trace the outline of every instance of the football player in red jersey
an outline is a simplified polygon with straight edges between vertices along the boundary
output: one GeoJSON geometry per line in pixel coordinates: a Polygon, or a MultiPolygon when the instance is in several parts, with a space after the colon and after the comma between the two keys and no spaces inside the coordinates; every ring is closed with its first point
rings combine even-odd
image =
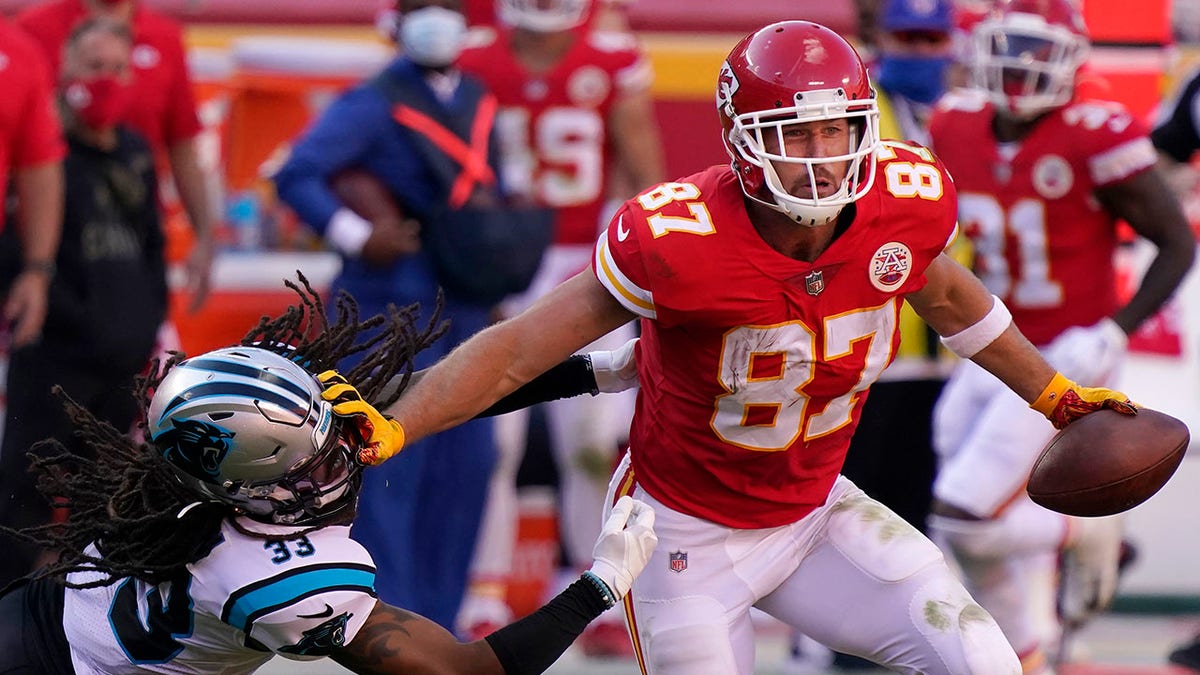
{"type": "MultiPolygon", "coordinates": [[[[589,265],[594,241],[612,213],[608,195],[628,185],[644,188],[664,180],[663,154],[648,88],[654,72],[632,34],[586,27],[593,0],[497,0],[498,28],[484,32],[482,40],[459,57],[459,66],[485,83],[498,99],[497,129],[504,185],[521,198],[556,210],[556,235],[529,290],[505,303],[505,313],[514,314],[589,265]],[[622,179],[614,186],[614,172],[622,179]]],[[[560,478],[560,534],[565,554],[563,579],[578,576],[574,568],[590,560],[590,547],[600,524],[605,483],[627,432],[636,394],[632,390],[618,395],[551,402],[545,409],[552,450],[560,478]]],[[[496,420],[497,445],[500,453],[474,558],[472,586],[459,617],[460,631],[467,637],[511,620],[503,600],[511,569],[516,529],[516,476],[526,442],[529,412],[522,410],[496,420]]],[[[629,652],[619,611],[594,624],[580,643],[589,654],[616,655],[629,652]]],[[[614,350],[635,336],[632,323],[600,339],[593,349],[614,350]]]]}
{"type": "Polygon", "coordinates": [[[832,647],[905,673],[1020,673],[1019,661],[994,619],[969,596],[933,542],[838,474],[867,390],[896,354],[898,304],[906,299],[952,350],[988,369],[1059,427],[1104,406],[1129,414],[1136,410],[1120,392],[1080,387],[1055,371],[1013,325],[1007,309],[967,270],[942,252],[956,230],[955,187],[939,161],[923,146],[879,141],[875,95],[859,55],[838,34],[811,22],[787,21],[766,26],[738,42],[719,73],[717,103],[732,164],[652,187],[625,203],[596,244],[592,268],[573,276],[519,315],[482,331],[441,361],[371,425],[363,462],[380,462],[403,443],[458,424],[598,337],[636,318],[644,331],[635,353],[641,387],[630,432],[630,451],[610,483],[609,500],[632,493],[653,506],[660,545],[624,602],[642,672],[697,675],[753,672],[754,642],[749,609],[755,606],[832,647]]]}
{"type": "MultiPolygon", "coordinates": [[[[1114,382],[1131,333],[1171,295],[1192,263],[1195,244],[1176,200],[1155,167],[1156,154],[1143,125],[1119,104],[1077,96],[1075,85],[1090,44],[1079,12],[1066,0],[1008,0],[975,27],[973,68],[978,88],[947,95],[931,123],[932,144],[958,184],[960,226],[973,243],[976,275],[1010,308],[1015,323],[1058,370],[1085,386],[1107,386],[1114,382]],[[1123,304],[1116,297],[1114,253],[1119,219],[1159,248],[1136,294],[1123,304]]],[[[941,458],[930,528],[962,566],[968,588],[1001,625],[1030,672],[1043,672],[1058,651],[1060,621],[1056,614],[1059,552],[1064,553],[1060,606],[1063,622],[1076,623],[1108,604],[1115,590],[1120,537],[1120,519],[1071,518],[1034,505],[1023,492],[1030,469],[1053,431],[1032,418],[1023,401],[974,364],[965,361],[952,377],[935,410],[935,445],[941,458]]]]}

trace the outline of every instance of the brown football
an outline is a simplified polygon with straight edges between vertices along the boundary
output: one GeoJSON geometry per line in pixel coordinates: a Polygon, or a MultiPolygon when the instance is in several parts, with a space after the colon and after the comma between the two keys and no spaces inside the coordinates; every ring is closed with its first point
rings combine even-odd
{"type": "Polygon", "coordinates": [[[401,209],[388,189],[377,177],[363,169],[351,168],[342,171],[330,178],[329,184],[334,193],[343,204],[365,219],[373,222],[398,221],[402,215],[401,209]]]}
{"type": "Polygon", "coordinates": [[[1190,436],[1187,425],[1168,414],[1141,407],[1137,415],[1125,415],[1109,410],[1099,410],[1073,422],[1055,436],[1035,462],[1027,484],[1027,492],[1033,501],[1049,509],[1069,515],[1090,517],[1111,515],[1125,511],[1147,500],[1167,482],[1179,465],[1188,447],[1190,436]]]}

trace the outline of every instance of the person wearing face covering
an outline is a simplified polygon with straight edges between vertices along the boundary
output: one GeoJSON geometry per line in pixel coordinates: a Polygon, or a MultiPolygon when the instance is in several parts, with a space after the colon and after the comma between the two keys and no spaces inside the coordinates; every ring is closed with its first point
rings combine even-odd
{"type": "MultiPolygon", "coordinates": [[[[132,38],[126,26],[106,19],[89,19],[78,25],[65,45],[58,91],[59,106],[69,148],[63,165],[66,178],[62,235],[49,292],[47,317],[40,341],[11,352],[7,376],[8,402],[0,463],[0,525],[23,527],[51,522],[51,510],[28,472],[27,452],[35,441],[54,435],[81,453],[86,451],[69,433],[69,421],[51,393],[51,385],[64,384],[78,401],[119,430],[129,429],[137,413],[132,393],[136,376],[148,362],[168,303],[153,157],[145,138],[118,122],[133,102],[130,87],[132,38]]],[[[32,570],[45,554],[35,547],[13,544],[0,559],[0,587],[32,570]]]]}
{"type": "MultiPolygon", "coordinates": [[[[443,285],[425,237],[442,223],[436,215],[458,207],[485,209],[501,200],[496,147],[490,130],[496,102],[478,81],[452,66],[468,37],[460,0],[405,0],[399,4],[393,33],[401,51],[381,72],[341,94],[294,143],[289,157],[273,177],[279,196],[342,257],[342,269],[332,284],[332,292],[349,291],[356,299],[364,316],[382,312],[389,303],[402,306],[418,302],[427,319],[443,285]],[[374,175],[405,214],[361,215],[345,204],[331,185],[349,169],[374,175]]],[[[462,599],[496,453],[491,420],[478,420],[422,441],[404,454],[397,464],[367,475],[352,536],[369,550],[380,570],[376,587],[381,600],[419,613],[451,629],[462,599]]],[[[417,368],[429,366],[488,324],[493,304],[446,289],[443,316],[450,319],[448,334],[416,358],[417,368]]]]}

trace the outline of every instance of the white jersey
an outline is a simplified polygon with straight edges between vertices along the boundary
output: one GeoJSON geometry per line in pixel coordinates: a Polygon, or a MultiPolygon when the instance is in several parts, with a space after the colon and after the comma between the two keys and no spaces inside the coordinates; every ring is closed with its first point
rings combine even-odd
{"type": "MultiPolygon", "coordinates": [[[[349,538],[349,526],[328,527],[296,537],[300,529],[265,525],[244,519],[238,522],[252,531],[280,535],[276,540],[257,539],[240,533],[227,521],[222,526],[221,539],[207,556],[192,564],[180,578],[155,586],[130,578],[98,589],[66,589],[63,622],[76,674],[149,672],[168,673],[252,672],[276,655],[311,661],[352,640],[376,605],[374,561],[362,546],[349,538]]],[[[100,576],[94,573],[71,573],[68,580],[78,584],[100,576]]]]}

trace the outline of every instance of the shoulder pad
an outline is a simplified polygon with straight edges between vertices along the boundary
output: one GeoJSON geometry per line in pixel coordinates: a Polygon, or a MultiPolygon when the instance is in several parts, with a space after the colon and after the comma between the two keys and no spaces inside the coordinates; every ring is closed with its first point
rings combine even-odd
{"type": "Polygon", "coordinates": [[[976,89],[962,88],[956,88],[946,93],[938,102],[936,108],[943,110],[955,110],[967,112],[978,112],[985,108],[989,100],[985,92],[976,89]]]}
{"type": "Polygon", "coordinates": [[[589,32],[587,38],[588,44],[599,51],[606,52],[632,51],[638,49],[638,44],[633,35],[624,32],[605,30],[595,30],[589,32]]]}

